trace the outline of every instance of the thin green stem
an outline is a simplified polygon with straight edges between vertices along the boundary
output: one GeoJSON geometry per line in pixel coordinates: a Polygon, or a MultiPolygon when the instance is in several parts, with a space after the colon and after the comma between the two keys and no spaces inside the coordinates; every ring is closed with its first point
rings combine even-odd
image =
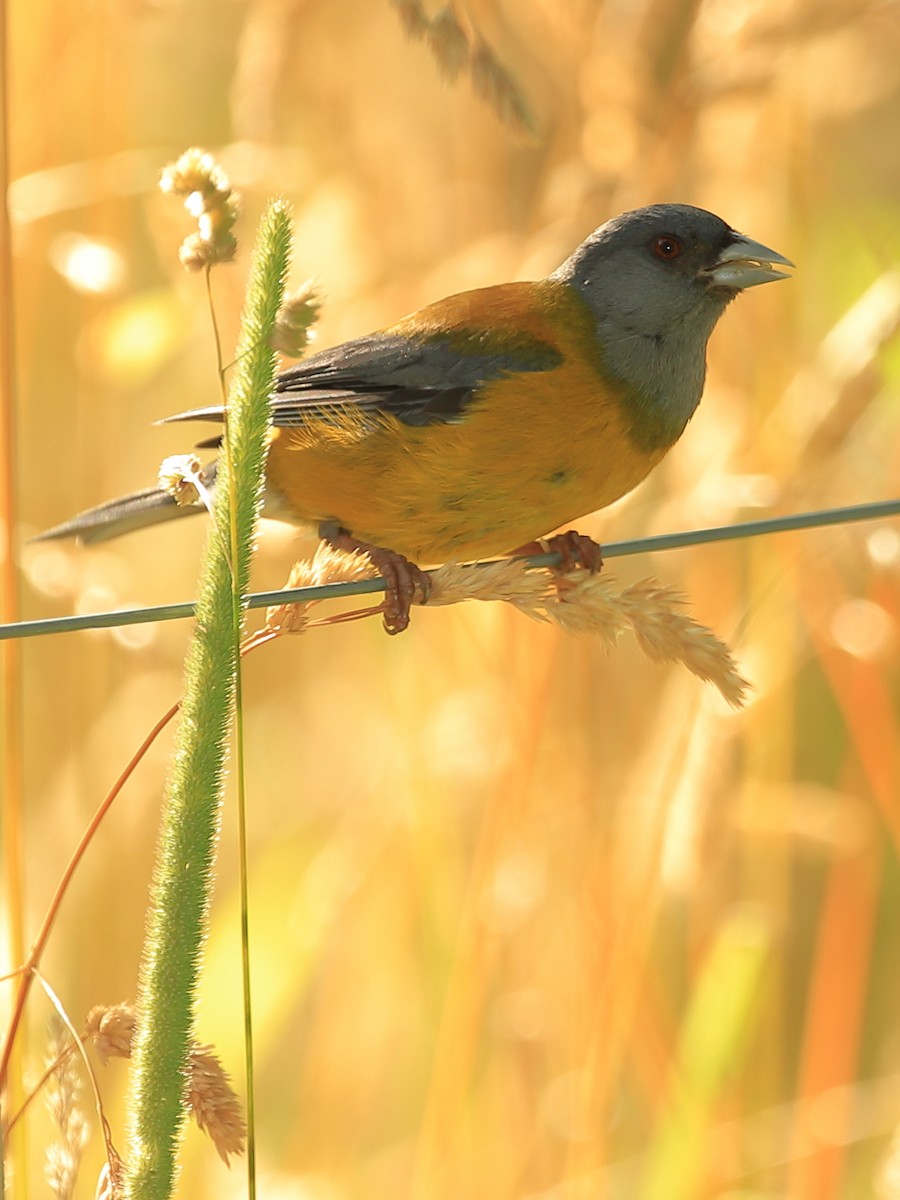
{"type": "MultiPolygon", "coordinates": [[[[242,665],[240,651],[243,620],[242,598],[237,572],[232,569],[232,634],[235,656],[235,741],[238,823],[242,993],[243,997],[245,1078],[247,1118],[247,1183],[249,1200],[256,1200],[256,1146],[253,1025],[249,930],[249,894],[247,840],[247,809],[242,665]]],[[[232,565],[238,561],[239,549],[237,474],[232,454],[232,439],[228,436],[227,413],[226,409],[226,431],[223,446],[228,465],[227,476],[229,491],[229,556],[232,565]]],[[[210,272],[206,269],[207,291],[216,347],[217,365],[223,394],[225,390],[225,378],[218,327],[210,284],[210,272]]]]}
{"type": "Polygon", "coordinates": [[[204,273],[208,305],[213,335],[216,363],[216,367],[223,403],[227,407],[227,392],[220,331],[212,292],[211,279],[211,266],[207,265],[204,273]]]}

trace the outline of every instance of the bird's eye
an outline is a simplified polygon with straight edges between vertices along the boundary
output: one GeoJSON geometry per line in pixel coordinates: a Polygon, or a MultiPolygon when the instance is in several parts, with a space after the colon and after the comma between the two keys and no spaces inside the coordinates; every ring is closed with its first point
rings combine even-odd
{"type": "Polygon", "coordinates": [[[681,254],[683,249],[681,241],[676,237],[672,235],[662,235],[655,238],[651,245],[652,252],[658,258],[664,261],[672,261],[678,258],[681,254]]]}

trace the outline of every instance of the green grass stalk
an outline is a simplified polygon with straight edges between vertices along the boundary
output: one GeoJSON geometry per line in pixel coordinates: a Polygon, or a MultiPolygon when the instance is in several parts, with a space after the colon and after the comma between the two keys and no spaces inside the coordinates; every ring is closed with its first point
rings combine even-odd
{"type": "Polygon", "coordinates": [[[228,730],[233,711],[238,653],[233,595],[247,590],[254,530],[261,503],[269,414],[268,400],[274,377],[276,357],[268,344],[283,294],[290,244],[290,219],[286,204],[272,203],[262,221],[253,260],[227,420],[228,453],[222,454],[214,508],[214,527],[208,543],[197,609],[196,629],[188,652],[182,714],[163,814],[139,984],[139,1018],[129,1110],[129,1148],[124,1185],[126,1198],[159,1200],[172,1194],[176,1173],[176,1156],[185,1120],[185,1087],[188,1052],[193,1034],[195,1001],[213,880],[214,855],[219,829],[228,730]]]}

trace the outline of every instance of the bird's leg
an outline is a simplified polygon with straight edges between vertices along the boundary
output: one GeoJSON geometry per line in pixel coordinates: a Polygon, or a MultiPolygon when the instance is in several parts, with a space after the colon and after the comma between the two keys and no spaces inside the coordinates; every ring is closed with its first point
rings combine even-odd
{"type": "Polygon", "coordinates": [[[319,528],[319,536],[335,549],[366,554],[385,582],[385,599],[381,607],[385,630],[392,635],[402,632],[409,625],[411,605],[415,603],[426,604],[431,588],[431,580],[428,574],[401,554],[354,538],[348,531],[331,522],[323,522],[319,528]]]}
{"type": "Polygon", "coordinates": [[[593,574],[598,572],[602,566],[602,557],[601,546],[589,536],[581,534],[574,529],[529,543],[513,552],[514,556],[530,555],[553,551],[560,555],[560,563],[552,569],[560,574],[564,574],[576,567],[581,567],[593,574]]]}

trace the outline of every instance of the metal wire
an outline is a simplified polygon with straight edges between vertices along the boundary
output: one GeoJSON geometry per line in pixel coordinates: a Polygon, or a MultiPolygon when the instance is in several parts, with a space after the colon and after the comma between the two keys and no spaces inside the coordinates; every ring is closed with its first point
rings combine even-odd
{"type": "MultiPolygon", "coordinates": [[[[647,537],[603,544],[603,558],[609,559],[774,533],[832,526],[891,517],[900,514],[900,498],[889,500],[762,519],[735,524],[647,537]]],[[[26,621],[0,625],[0,640],[114,627],[188,618],[194,615],[194,602],[26,621]]],[[[380,593],[385,589],[381,578],[254,593],[247,596],[244,603],[247,609],[333,598],[380,593]]],[[[534,566],[550,566],[559,562],[559,554],[547,553],[528,557],[525,561],[534,566]]]]}

